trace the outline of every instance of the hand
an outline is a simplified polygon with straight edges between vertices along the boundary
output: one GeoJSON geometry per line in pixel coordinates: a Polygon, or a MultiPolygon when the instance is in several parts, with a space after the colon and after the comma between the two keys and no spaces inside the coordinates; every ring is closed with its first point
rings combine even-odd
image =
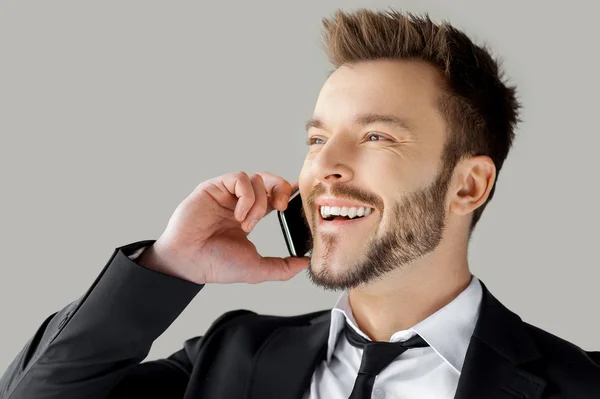
{"type": "Polygon", "coordinates": [[[179,205],[170,219],[165,230],[156,242],[142,253],[138,262],[146,267],[199,284],[214,283],[257,283],[270,280],[288,280],[307,267],[309,261],[309,257],[263,257],[258,253],[254,244],[248,240],[247,236],[256,223],[275,209],[286,210],[291,192],[298,188],[298,183],[291,184],[282,178],[266,172],[259,173],[249,176],[244,172],[223,175],[203,182],[179,205]]]}

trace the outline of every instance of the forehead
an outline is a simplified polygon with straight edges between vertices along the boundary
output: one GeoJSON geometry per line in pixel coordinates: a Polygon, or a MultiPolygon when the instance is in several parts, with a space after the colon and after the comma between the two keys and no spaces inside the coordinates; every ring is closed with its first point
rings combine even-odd
{"type": "Polygon", "coordinates": [[[416,117],[437,110],[437,103],[441,89],[442,81],[440,74],[435,68],[426,62],[413,60],[379,60],[375,61],[367,61],[341,67],[331,74],[321,89],[315,108],[315,114],[324,115],[330,115],[335,112],[342,112],[348,114],[357,114],[366,112],[400,114],[416,117]]]}

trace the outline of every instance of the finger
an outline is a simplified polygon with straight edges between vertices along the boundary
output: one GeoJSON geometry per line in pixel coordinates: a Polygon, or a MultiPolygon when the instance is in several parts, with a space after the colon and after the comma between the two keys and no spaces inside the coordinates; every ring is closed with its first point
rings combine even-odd
{"type": "Polygon", "coordinates": [[[270,198],[267,214],[271,212],[273,209],[284,210],[287,206],[291,192],[297,187],[297,182],[295,183],[295,187],[287,181],[281,177],[265,171],[258,173],[263,179],[267,193],[269,194],[270,198]]]}
{"type": "MultiPolygon", "coordinates": [[[[283,195],[279,194],[280,198],[279,202],[273,203],[274,201],[271,203],[269,208],[268,209],[267,214],[274,210],[274,209],[278,209],[280,211],[285,211],[287,208],[290,200],[291,194],[293,194],[298,188],[298,182],[297,182],[290,184],[291,188],[290,193],[290,195],[284,194],[283,195]]],[[[273,189],[275,190],[278,188],[277,186],[273,189]]]]}
{"type": "Polygon", "coordinates": [[[238,198],[234,211],[234,215],[237,220],[243,221],[248,212],[251,208],[255,201],[255,194],[253,186],[249,176],[245,172],[232,173],[224,176],[222,182],[227,190],[238,198]]]}
{"type": "Polygon", "coordinates": [[[243,222],[244,228],[245,231],[250,232],[256,223],[265,216],[267,208],[267,195],[264,182],[261,176],[257,174],[253,174],[250,178],[253,187],[255,199],[254,203],[252,206],[243,222]]]}
{"type": "Polygon", "coordinates": [[[300,272],[308,267],[310,257],[289,257],[284,257],[286,258],[274,257],[261,257],[259,268],[262,272],[262,281],[282,281],[289,280],[300,272]]]}

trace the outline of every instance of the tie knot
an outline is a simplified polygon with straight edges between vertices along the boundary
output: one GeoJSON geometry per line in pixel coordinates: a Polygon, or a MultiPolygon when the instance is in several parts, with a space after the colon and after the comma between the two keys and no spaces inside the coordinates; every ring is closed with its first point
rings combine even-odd
{"type": "Polygon", "coordinates": [[[424,341],[422,337],[417,334],[407,340],[400,342],[389,342],[371,341],[365,338],[358,333],[347,323],[345,325],[344,332],[347,339],[352,346],[359,348],[363,348],[368,345],[371,346],[374,344],[379,344],[384,347],[389,345],[402,347],[406,349],[429,346],[426,341],[424,341]]]}
{"type": "Polygon", "coordinates": [[[345,328],[345,335],[350,344],[356,347],[364,349],[359,373],[369,374],[374,376],[380,373],[386,367],[397,357],[403,353],[408,349],[429,346],[418,334],[403,342],[378,342],[370,341],[358,334],[351,326],[346,323],[345,328]]]}

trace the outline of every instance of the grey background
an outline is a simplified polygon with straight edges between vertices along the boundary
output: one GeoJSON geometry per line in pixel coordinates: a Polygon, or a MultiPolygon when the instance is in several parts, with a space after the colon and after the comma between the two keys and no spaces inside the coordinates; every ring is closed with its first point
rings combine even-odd
{"type": "MultiPolygon", "coordinates": [[[[446,19],[481,43],[487,42],[504,61],[505,72],[519,88],[524,107],[519,135],[500,175],[497,192],[480,221],[470,247],[470,267],[503,303],[529,322],[588,349],[600,349],[597,241],[600,218],[597,155],[600,144],[597,107],[600,88],[597,19],[595,2],[497,1],[312,1],[164,2],[145,1],[1,1],[0,6],[0,248],[2,259],[0,270],[0,374],[47,316],[82,295],[106,263],[115,248],[134,241],[158,238],[177,205],[203,180],[230,172],[267,170],[294,181],[298,176],[305,154],[303,123],[310,117],[320,89],[331,67],[320,47],[321,19],[340,7],[396,8],[429,13],[435,20],[446,19]]],[[[290,315],[331,307],[340,293],[318,290],[303,272],[290,281],[247,285],[208,285],[153,347],[148,359],[166,356],[180,348],[184,340],[200,334],[223,312],[241,307],[263,313],[290,315]]],[[[285,256],[287,251],[274,213],[263,219],[249,237],[264,255],[285,256]]]]}

